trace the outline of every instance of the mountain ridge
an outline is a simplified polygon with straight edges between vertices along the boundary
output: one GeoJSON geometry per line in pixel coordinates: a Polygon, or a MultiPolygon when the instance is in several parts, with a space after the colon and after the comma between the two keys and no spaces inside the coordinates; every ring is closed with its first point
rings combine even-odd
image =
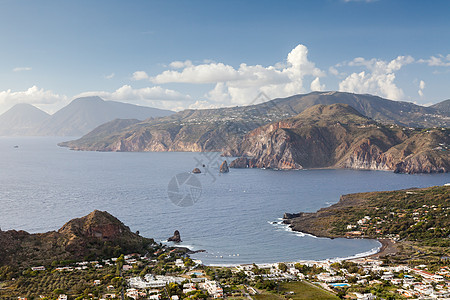
{"type": "MultiPolygon", "coordinates": [[[[15,109],[9,111],[0,116],[0,134],[5,135],[40,136],[81,136],[88,133],[100,125],[115,119],[137,119],[142,120],[167,116],[175,112],[155,108],[113,101],[106,101],[97,96],[76,98],[66,106],[51,115],[41,111],[46,114],[46,118],[41,118],[20,131],[13,129],[16,127],[14,119],[23,119],[27,120],[31,117],[24,117],[22,111],[15,109]],[[8,120],[5,122],[1,122],[2,118],[8,120]]],[[[28,109],[37,108],[29,104],[23,104],[27,105],[28,109]]]]}
{"type": "Polygon", "coordinates": [[[0,136],[18,136],[23,135],[30,131],[34,130],[40,124],[50,117],[50,115],[36,107],[30,104],[22,103],[18,103],[11,108],[0,116],[0,136]]]}
{"type": "Polygon", "coordinates": [[[323,104],[344,103],[352,106],[360,113],[385,124],[395,124],[412,127],[420,126],[425,127],[441,126],[450,127],[450,114],[443,113],[433,108],[424,107],[409,103],[384,99],[376,96],[355,94],[339,92],[315,92],[308,94],[275,99],[260,104],[247,106],[200,110],[186,110],[167,117],[140,122],[106,135],[97,130],[96,134],[91,133],[77,140],[65,142],[59,145],[78,150],[109,151],[217,151],[222,152],[235,147],[244,135],[256,128],[269,123],[295,116],[306,109],[317,104],[323,104]]]}

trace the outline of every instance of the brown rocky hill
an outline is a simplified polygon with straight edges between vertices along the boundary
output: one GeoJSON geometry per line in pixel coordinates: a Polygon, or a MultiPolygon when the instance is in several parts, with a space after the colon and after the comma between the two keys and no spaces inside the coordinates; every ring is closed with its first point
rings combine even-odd
{"type": "Polygon", "coordinates": [[[119,220],[107,212],[95,210],[88,215],[81,218],[74,219],[65,224],[60,230],[45,233],[31,234],[24,231],[0,231],[0,266],[5,265],[24,266],[48,264],[53,261],[87,259],[97,259],[103,257],[108,257],[117,256],[123,253],[130,253],[134,252],[145,253],[148,247],[154,243],[153,239],[144,238],[133,232],[119,220]]]}
{"type": "Polygon", "coordinates": [[[324,167],[384,170],[392,170],[396,172],[421,173],[448,172],[450,168],[449,148],[450,144],[450,130],[443,128],[421,130],[408,128],[395,125],[384,125],[376,122],[364,116],[347,104],[333,104],[331,105],[317,105],[308,109],[294,117],[269,124],[258,128],[247,134],[238,146],[230,150],[225,154],[242,157],[231,163],[230,167],[270,168],[281,169],[326,168],[324,167]]]}

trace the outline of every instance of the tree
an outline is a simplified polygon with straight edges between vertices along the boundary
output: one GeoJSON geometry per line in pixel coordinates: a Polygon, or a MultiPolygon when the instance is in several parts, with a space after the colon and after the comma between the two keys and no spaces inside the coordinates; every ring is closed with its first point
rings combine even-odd
{"type": "Polygon", "coordinates": [[[278,265],[278,269],[279,269],[284,272],[286,272],[288,268],[287,268],[286,264],[282,263],[279,263],[278,265]]]}

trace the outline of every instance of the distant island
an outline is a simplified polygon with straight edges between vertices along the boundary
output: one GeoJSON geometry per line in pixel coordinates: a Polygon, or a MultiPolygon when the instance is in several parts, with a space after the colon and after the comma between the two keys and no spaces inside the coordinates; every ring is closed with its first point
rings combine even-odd
{"type": "Polygon", "coordinates": [[[81,136],[89,132],[101,124],[117,119],[137,119],[135,121],[168,116],[174,113],[172,111],[148,107],[113,101],[106,101],[99,97],[94,96],[76,98],[66,106],[51,115],[30,104],[21,103],[17,104],[7,111],[0,115],[0,136],[81,136]]]}

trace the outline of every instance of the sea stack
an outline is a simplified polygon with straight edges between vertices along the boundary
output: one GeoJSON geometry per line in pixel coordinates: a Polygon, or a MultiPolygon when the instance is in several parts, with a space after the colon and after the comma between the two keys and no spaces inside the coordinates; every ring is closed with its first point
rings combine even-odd
{"type": "Polygon", "coordinates": [[[174,235],[168,239],[168,241],[172,241],[173,242],[178,243],[182,242],[180,235],[180,233],[177,229],[174,233],[174,235]]]}
{"type": "Polygon", "coordinates": [[[229,171],[229,169],[227,161],[225,160],[221,165],[219,171],[221,173],[228,173],[229,171]]]}

